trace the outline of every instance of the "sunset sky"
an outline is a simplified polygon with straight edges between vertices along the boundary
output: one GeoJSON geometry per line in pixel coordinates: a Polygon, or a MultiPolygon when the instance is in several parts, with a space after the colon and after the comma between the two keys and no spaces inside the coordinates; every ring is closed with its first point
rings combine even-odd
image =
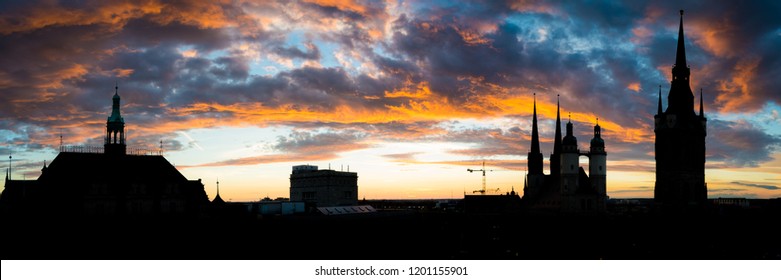
{"type": "Polygon", "coordinates": [[[660,84],[665,108],[675,54],[680,9],[684,9],[685,41],[693,91],[703,90],[705,112],[708,122],[706,177],[709,198],[726,197],[772,198],[781,194],[781,1],[402,1],[318,0],[296,1],[0,1],[0,157],[4,171],[12,154],[13,179],[37,179],[44,162],[56,158],[61,134],[65,145],[100,146],[116,82],[119,88],[130,148],[157,150],[162,139],[166,158],[189,179],[202,179],[211,200],[215,194],[215,182],[219,179],[223,199],[245,201],[288,196],[291,166],[304,164],[359,173],[359,198],[458,198],[482,187],[480,174],[466,172],[486,161],[488,189],[521,191],[530,142],[532,97],[536,93],[546,174],[552,146],[557,94],[565,124],[570,113],[581,151],[587,149],[598,116],[608,152],[608,195],[612,198],[653,196],[655,162],[653,124],[660,84]]]}

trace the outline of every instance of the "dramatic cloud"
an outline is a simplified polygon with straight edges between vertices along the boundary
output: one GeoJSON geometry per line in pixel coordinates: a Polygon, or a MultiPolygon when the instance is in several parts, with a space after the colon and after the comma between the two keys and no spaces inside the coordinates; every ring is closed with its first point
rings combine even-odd
{"type": "Polygon", "coordinates": [[[718,120],[710,120],[708,124],[709,134],[706,140],[706,155],[709,161],[719,162],[723,162],[730,166],[757,166],[759,163],[771,160],[771,155],[781,147],[781,136],[777,135],[771,135],[748,122],[744,121],[731,122],[718,120]]]}

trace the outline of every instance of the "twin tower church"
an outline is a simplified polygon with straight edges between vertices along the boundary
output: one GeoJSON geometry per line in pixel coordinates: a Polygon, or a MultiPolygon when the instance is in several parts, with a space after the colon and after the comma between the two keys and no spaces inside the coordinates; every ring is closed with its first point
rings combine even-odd
{"type": "MultiPolygon", "coordinates": [[[[690,85],[690,69],[686,60],[683,24],[683,11],[681,11],[675,63],[672,69],[672,80],[668,96],[667,109],[663,110],[661,91],[660,87],[657,112],[654,119],[656,172],[656,180],[654,188],[654,208],[663,213],[697,212],[707,206],[707,184],[705,180],[705,139],[707,132],[701,89],[700,94],[699,114],[694,113],[694,98],[690,85]]],[[[535,99],[533,114],[531,148],[527,158],[528,174],[526,174],[523,200],[528,208],[535,210],[549,210],[565,212],[604,212],[607,200],[606,181],[606,157],[605,142],[601,137],[601,129],[598,123],[594,126],[594,133],[588,152],[581,152],[578,148],[577,140],[573,134],[573,123],[567,122],[566,135],[562,140],[560,113],[557,103],[557,113],[553,152],[550,156],[550,174],[543,174],[543,157],[540,148],[535,99]],[[579,156],[588,156],[589,174],[579,165],[579,156]]]]}
{"type": "MultiPolygon", "coordinates": [[[[12,180],[10,171],[6,174],[5,187],[0,198],[0,211],[7,213],[70,216],[200,216],[209,202],[201,180],[188,180],[160,154],[135,154],[127,152],[124,120],[120,113],[120,97],[115,91],[111,115],[107,118],[104,148],[71,150],[61,147],[60,152],[48,167],[45,162],[41,174],[37,180],[12,180]]],[[[663,111],[661,89],[657,113],[654,117],[655,132],[656,180],[654,191],[654,205],[657,209],[674,213],[705,207],[707,194],[704,172],[706,125],[701,91],[699,114],[694,113],[694,98],[690,85],[690,70],[686,62],[683,26],[683,10],[681,12],[676,59],[673,67],[667,109],[663,111]]],[[[528,173],[525,179],[523,202],[528,209],[569,213],[605,213],[607,198],[607,154],[598,122],[595,127],[588,151],[580,151],[571,120],[566,125],[566,134],[562,139],[560,111],[558,104],[553,152],[550,156],[550,174],[543,174],[543,155],[540,148],[535,95],[532,124],[531,148],[528,154],[528,173]],[[588,156],[588,175],[578,162],[581,156],[588,156]]]]}

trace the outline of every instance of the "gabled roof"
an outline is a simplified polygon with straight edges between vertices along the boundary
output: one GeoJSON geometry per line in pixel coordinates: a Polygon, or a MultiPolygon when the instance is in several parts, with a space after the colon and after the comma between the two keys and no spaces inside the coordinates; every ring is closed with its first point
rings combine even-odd
{"type": "Polygon", "coordinates": [[[153,178],[158,182],[184,182],[188,180],[172,165],[162,156],[156,155],[115,155],[87,153],[60,152],[38,179],[42,181],[51,180],[64,181],[82,180],[89,181],[109,181],[132,182],[153,178]]]}

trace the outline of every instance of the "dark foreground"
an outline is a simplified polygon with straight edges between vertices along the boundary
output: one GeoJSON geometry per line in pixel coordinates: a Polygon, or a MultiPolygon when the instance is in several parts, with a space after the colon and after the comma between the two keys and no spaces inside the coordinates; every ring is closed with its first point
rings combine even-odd
{"type": "Polygon", "coordinates": [[[394,211],[350,216],[293,216],[258,219],[218,219],[142,221],[81,221],[3,220],[1,259],[144,259],[219,260],[250,259],[254,260],[353,259],[493,259],[578,260],[601,259],[636,260],[725,259],[734,260],[781,259],[781,237],[774,228],[779,219],[773,215],[751,216],[722,216],[679,218],[645,217],[578,217],[507,215],[469,215],[461,213],[440,213],[394,211]]]}

